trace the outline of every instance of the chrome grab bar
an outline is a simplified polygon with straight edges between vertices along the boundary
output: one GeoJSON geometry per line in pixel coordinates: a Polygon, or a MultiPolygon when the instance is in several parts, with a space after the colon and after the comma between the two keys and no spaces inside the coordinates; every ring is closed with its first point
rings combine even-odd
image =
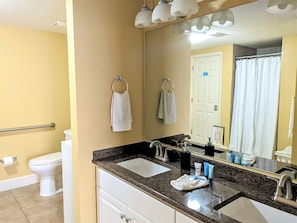
{"type": "Polygon", "coordinates": [[[53,122],[49,123],[51,124],[40,125],[30,126],[23,127],[11,128],[0,129],[0,132],[5,132],[16,131],[27,130],[31,129],[46,128],[53,128],[55,127],[55,123],[53,122]]]}

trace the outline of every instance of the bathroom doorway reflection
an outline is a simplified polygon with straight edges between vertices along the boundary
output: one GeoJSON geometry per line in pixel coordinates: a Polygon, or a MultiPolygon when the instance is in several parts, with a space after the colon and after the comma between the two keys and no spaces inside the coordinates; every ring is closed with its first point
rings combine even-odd
{"type": "Polygon", "coordinates": [[[205,144],[208,142],[208,138],[212,137],[213,131],[213,126],[220,124],[220,113],[221,108],[220,103],[221,98],[220,94],[221,90],[221,75],[222,53],[218,53],[204,54],[195,55],[191,57],[191,64],[192,68],[191,77],[191,98],[190,113],[191,111],[190,119],[191,137],[193,141],[205,144]]]}

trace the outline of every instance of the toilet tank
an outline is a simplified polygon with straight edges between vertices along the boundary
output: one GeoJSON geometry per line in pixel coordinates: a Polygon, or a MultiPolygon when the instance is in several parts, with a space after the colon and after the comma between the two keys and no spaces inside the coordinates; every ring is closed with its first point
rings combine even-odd
{"type": "Polygon", "coordinates": [[[71,129],[68,129],[64,130],[64,136],[65,140],[71,140],[72,138],[71,133],[71,129]]]}

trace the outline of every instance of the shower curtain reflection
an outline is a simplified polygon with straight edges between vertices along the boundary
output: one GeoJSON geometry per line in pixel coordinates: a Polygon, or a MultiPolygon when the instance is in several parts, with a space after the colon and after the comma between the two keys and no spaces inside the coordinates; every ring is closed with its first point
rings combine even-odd
{"type": "Polygon", "coordinates": [[[229,149],[247,154],[251,154],[271,159],[272,158],[276,143],[277,122],[280,84],[280,56],[275,56],[271,57],[267,57],[247,59],[237,60],[236,62],[235,83],[232,118],[229,149]]]}

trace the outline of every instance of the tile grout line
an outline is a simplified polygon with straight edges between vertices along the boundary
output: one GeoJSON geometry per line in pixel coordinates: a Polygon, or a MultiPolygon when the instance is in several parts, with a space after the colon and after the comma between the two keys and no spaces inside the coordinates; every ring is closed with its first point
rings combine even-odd
{"type": "Polygon", "coordinates": [[[11,192],[15,200],[20,208],[26,219],[27,223],[30,223],[30,221],[25,213],[18,200],[15,196],[14,192],[13,194],[13,189],[11,192]]]}
{"type": "MultiPolygon", "coordinates": [[[[9,194],[10,199],[14,204],[14,209],[10,209],[15,212],[18,211],[18,222],[29,223],[40,223],[43,217],[49,218],[49,220],[44,222],[50,223],[49,222],[64,223],[63,196],[63,192],[56,195],[58,196],[45,197],[39,200],[39,186],[38,188],[38,193],[35,185],[31,185],[23,189],[19,188],[10,190],[8,194],[9,194]],[[42,207],[46,207],[46,210],[43,211],[42,207]],[[34,196],[38,194],[38,198],[34,196]]],[[[7,222],[13,223],[10,220],[2,222],[7,222]]]]}

